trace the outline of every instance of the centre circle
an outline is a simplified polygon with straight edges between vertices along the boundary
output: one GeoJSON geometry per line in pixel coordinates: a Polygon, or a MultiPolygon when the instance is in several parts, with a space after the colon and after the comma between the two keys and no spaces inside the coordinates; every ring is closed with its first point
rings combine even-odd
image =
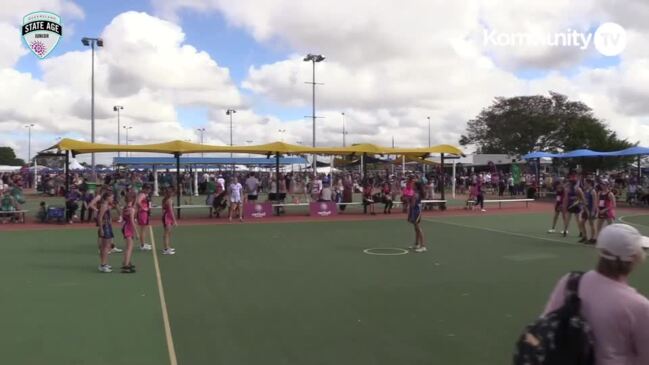
{"type": "Polygon", "coordinates": [[[362,251],[366,254],[373,255],[388,256],[403,255],[408,254],[408,250],[399,248],[369,248],[362,251]]]}

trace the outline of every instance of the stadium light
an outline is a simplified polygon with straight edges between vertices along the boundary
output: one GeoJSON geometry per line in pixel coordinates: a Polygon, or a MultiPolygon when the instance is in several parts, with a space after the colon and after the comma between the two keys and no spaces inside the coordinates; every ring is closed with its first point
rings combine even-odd
{"type": "MultiPolygon", "coordinates": [[[[94,71],[95,45],[99,47],[104,47],[103,39],[99,38],[83,37],[81,41],[84,46],[90,46],[92,51],[91,76],[91,142],[94,143],[95,141],[95,128],[94,105],[94,71]]],[[[96,181],[95,157],[94,151],[91,155],[91,165],[93,177],[94,177],[96,181]]]]}

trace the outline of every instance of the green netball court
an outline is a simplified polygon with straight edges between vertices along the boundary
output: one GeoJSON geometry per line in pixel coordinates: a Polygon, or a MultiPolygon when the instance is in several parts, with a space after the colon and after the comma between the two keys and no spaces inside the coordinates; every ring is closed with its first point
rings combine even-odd
{"type": "MultiPolygon", "coordinates": [[[[412,241],[411,227],[402,219],[390,220],[181,226],[174,233],[176,256],[157,256],[158,271],[152,253],[135,252],[136,274],[97,273],[95,233],[92,228],[0,232],[0,306],[2,310],[0,340],[4,364],[96,365],[225,364],[368,364],[508,364],[513,345],[523,326],[539,314],[556,279],[569,270],[588,270],[595,261],[595,249],[575,244],[577,238],[546,234],[549,217],[546,213],[508,214],[504,209],[501,214],[426,218],[423,225],[430,250],[424,254],[400,254],[412,241]]],[[[649,292],[649,269],[641,268],[631,283],[644,293],[649,292]]],[[[637,215],[624,218],[649,234],[649,216],[637,215]]],[[[113,266],[118,266],[121,259],[117,254],[110,259],[113,266]]],[[[155,227],[156,243],[160,247],[161,231],[155,227]]]]}

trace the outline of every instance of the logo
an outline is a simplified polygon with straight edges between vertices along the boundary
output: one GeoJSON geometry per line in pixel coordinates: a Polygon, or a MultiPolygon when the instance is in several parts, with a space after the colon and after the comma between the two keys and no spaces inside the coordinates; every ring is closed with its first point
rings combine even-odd
{"type": "Polygon", "coordinates": [[[605,56],[615,56],[620,54],[625,48],[627,43],[626,32],[624,28],[618,24],[608,22],[610,23],[605,23],[599,26],[595,32],[594,37],[594,45],[598,52],[605,56]]]}
{"type": "Polygon", "coordinates": [[[41,59],[46,57],[54,50],[63,34],[61,19],[58,15],[48,12],[40,11],[28,14],[23,18],[22,35],[27,45],[34,54],[41,59]]]}
{"type": "Polygon", "coordinates": [[[320,203],[319,208],[319,212],[317,213],[321,216],[328,216],[332,214],[332,212],[327,208],[329,208],[328,204],[323,202],[324,203],[320,203]]]}
{"type": "Polygon", "coordinates": [[[266,216],[267,215],[265,211],[264,212],[264,207],[260,204],[255,204],[253,210],[255,211],[251,213],[250,216],[254,218],[262,218],[266,216]]]}
{"type": "Polygon", "coordinates": [[[626,32],[623,27],[615,23],[608,22],[602,24],[593,32],[582,32],[571,29],[566,29],[565,31],[544,33],[514,32],[501,32],[491,29],[492,30],[483,29],[483,44],[501,47],[571,47],[584,51],[588,49],[593,45],[595,49],[601,54],[605,56],[616,56],[623,52],[627,43],[626,32]]]}

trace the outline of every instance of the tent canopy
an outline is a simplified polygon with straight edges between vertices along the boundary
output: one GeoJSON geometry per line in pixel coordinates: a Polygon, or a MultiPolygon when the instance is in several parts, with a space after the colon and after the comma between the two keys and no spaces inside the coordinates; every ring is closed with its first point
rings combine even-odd
{"type": "Polygon", "coordinates": [[[449,145],[440,145],[422,148],[393,148],[380,146],[372,144],[361,144],[345,147],[312,147],[288,144],[283,142],[275,142],[261,145],[241,146],[227,146],[205,145],[175,140],[156,144],[134,145],[121,145],[92,143],[65,138],[42,152],[63,151],[71,151],[75,154],[110,152],[142,152],[176,154],[199,153],[234,153],[271,154],[294,154],[348,155],[355,154],[380,155],[394,155],[425,156],[432,154],[442,153],[458,155],[462,155],[462,151],[456,147],[449,145]]]}
{"type": "MultiPolygon", "coordinates": [[[[225,157],[181,157],[179,160],[180,165],[199,165],[203,166],[210,165],[229,165],[233,164],[240,165],[275,165],[277,161],[274,159],[263,158],[257,157],[258,158],[238,157],[233,158],[225,157]]],[[[113,159],[113,164],[127,166],[145,166],[150,168],[153,165],[176,165],[176,159],[172,157],[118,157],[113,159]]],[[[304,164],[308,164],[307,160],[301,157],[284,157],[279,160],[279,165],[304,164]]]]}
{"type": "Polygon", "coordinates": [[[624,150],[606,152],[594,151],[586,149],[580,149],[562,153],[536,152],[530,153],[522,157],[523,159],[550,158],[571,158],[594,157],[623,157],[634,156],[649,155],[649,148],[636,146],[635,147],[631,147],[624,150]]]}

